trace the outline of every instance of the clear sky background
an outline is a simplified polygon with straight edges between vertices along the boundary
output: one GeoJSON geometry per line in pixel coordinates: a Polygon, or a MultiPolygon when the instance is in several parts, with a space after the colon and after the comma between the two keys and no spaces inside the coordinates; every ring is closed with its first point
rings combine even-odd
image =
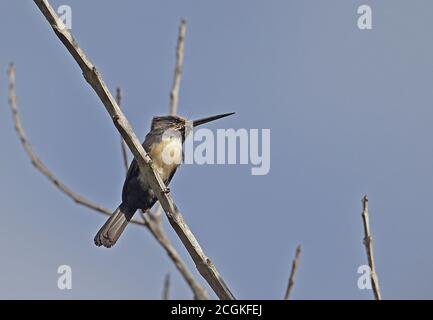
{"type": "MultiPolygon", "coordinates": [[[[371,299],[372,291],[357,289],[358,267],[367,262],[362,240],[361,197],[369,194],[371,227],[374,239],[377,268],[384,298],[433,298],[433,140],[433,1],[350,1],[346,0],[312,1],[244,1],[156,1],[63,0],[50,2],[56,7],[65,3],[72,7],[72,33],[112,89],[122,86],[124,111],[140,138],[147,134],[152,116],[167,113],[174,66],[178,24],[182,16],[188,21],[179,114],[192,118],[236,110],[237,115],[220,121],[208,128],[271,128],[271,172],[265,176],[251,176],[248,165],[185,165],[178,171],[171,185],[173,197],[199,241],[237,298],[278,299],[283,296],[296,246],[302,243],[303,250],[293,295],[294,299],[371,299]],[[373,10],[373,31],[362,31],[357,28],[357,7],[369,3],[373,10]]],[[[10,61],[16,62],[18,102],[25,127],[34,149],[51,170],[72,189],[113,210],[119,203],[124,174],[117,132],[96,94],[85,82],[78,67],[32,1],[0,1],[0,215],[0,298],[160,298],[165,274],[172,274],[171,298],[191,298],[191,292],[166,255],[146,229],[130,225],[115,247],[109,250],[94,246],[93,237],[106,218],[73,203],[32,167],[15,134],[7,100],[7,66],[10,61]],[[57,267],[63,264],[72,266],[72,290],[57,289],[57,267]]],[[[198,279],[204,284],[185,249],[164,219],[169,236],[198,279]]]]}

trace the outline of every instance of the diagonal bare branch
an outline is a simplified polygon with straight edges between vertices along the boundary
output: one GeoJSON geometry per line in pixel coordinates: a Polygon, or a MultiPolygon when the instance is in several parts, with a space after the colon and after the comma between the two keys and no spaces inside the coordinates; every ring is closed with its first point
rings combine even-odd
{"type": "Polygon", "coordinates": [[[47,0],[33,0],[53,29],[56,35],[65,46],[77,63],[83,72],[83,76],[99,97],[113,121],[115,126],[122,136],[133,154],[137,162],[141,173],[148,182],[155,193],[164,210],[171,225],[186,248],[200,273],[205,279],[220,299],[234,299],[233,295],[225,283],[214,265],[211,261],[205,254],[192,232],[185,221],[163,181],[157,172],[153,168],[152,160],[144,149],[133,131],[131,126],[108,89],[100,74],[84,53],[65,26],[47,0]]]}
{"type": "Polygon", "coordinates": [[[292,266],[291,271],[289,278],[288,285],[284,298],[284,300],[288,300],[290,297],[294,284],[294,282],[299,263],[301,251],[301,247],[299,244],[297,248],[296,247],[296,252],[295,257],[292,262],[292,266]]]}
{"type": "MultiPolygon", "coordinates": [[[[129,164],[127,149],[126,143],[125,142],[122,137],[123,136],[120,136],[120,140],[122,155],[123,162],[126,172],[125,170],[126,174],[128,172],[129,164]]],[[[116,101],[120,108],[122,98],[121,89],[119,86],[116,90],[116,101]]]]}
{"type": "Polygon", "coordinates": [[[368,199],[366,194],[362,199],[363,209],[362,215],[364,230],[364,243],[366,250],[369,265],[370,269],[370,274],[371,282],[374,294],[376,300],[381,300],[381,296],[379,283],[377,273],[376,273],[374,257],[373,252],[373,241],[370,230],[369,222],[368,203],[368,199]]]}

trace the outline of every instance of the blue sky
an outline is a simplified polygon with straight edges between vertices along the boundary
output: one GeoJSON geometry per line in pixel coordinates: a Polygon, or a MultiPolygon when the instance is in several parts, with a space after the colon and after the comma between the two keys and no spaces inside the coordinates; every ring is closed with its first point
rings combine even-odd
{"type": "MultiPolygon", "coordinates": [[[[252,176],[248,165],[184,165],[170,184],[173,196],[198,240],[238,298],[277,299],[283,297],[296,245],[304,247],[294,290],[293,299],[371,299],[372,292],[357,288],[357,268],[367,261],[362,241],[361,198],[367,192],[370,200],[370,215],[378,274],[384,298],[397,299],[433,298],[432,204],[433,190],[433,125],[433,36],[432,1],[357,1],[339,0],[319,1],[227,1],[160,1],[64,0],[51,2],[54,7],[64,4],[72,6],[72,33],[102,74],[110,89],[122,86],[124,111],[140,139],[148,132],[152,116],[167,113],[174,66],[178,24],[181,17],[188,19],[184,66],[178,114],[194,118],[235,110],[237,115],[220,121],[208,128],[267,128],[271,130],[271,170],[267,176],[252,176]],[[357,7],[368,3],[373,9],[373,30],[362,31],[357,28],[357,7]]],[[[98,98],[81,76],[81,71],[54,34],[32,1],[0,1],[0,66],[3,71],[0,80],[0,196],[2,220],[0,224],[0,298],[106,298],[159,299],[166,272],[172,275],[172,298],[190,298],[192,294],[168,258],[146,229],[130,225],[115,247],[109,250],[94,247],[93,236],[106,218],[77,205],[57,191],[29,162],[16,136],[7,103],[7,67],[10,60],[16,63],[18,104],[32,146],[46,164],[68,187],[113,210],[119,203],[124,174],[117,132],[98,98]],[[57,266],[65,264],[72,266],[73,290],[57,289],[57,266]]],[[[199,280],[204,284],[180,241],[165,221],[166,229],[177,249],[199,280]]]]}

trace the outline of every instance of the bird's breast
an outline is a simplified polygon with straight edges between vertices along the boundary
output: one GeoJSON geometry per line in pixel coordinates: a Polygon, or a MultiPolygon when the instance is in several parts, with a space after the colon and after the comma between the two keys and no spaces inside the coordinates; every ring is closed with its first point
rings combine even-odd
{"type": "Polygon", "coordinates": [[[166,181],[171,174],[177,167],[181,163],[182,159],[182,144],[181,140],[175,137],[170,137],[152,145],[150,149],[149,154],[153,162],[153,166],[158,172],[163,180],[166,181]]]}

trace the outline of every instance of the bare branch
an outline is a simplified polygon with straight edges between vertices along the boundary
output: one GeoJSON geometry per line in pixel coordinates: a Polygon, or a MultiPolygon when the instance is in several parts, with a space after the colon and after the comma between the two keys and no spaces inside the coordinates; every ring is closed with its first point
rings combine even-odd
{"type": "MultiPolygon", "coordinates": [[[[121,135],[120,138],[120,139],[122,154],[123,161],[126,172],[127,173],[128,172],[129,164],[128,156],[127,151],[127,147],[125,142],[122,137],[121,135]]],[[[121,93],[121,89],[119,86],[116,90],[116,101],[120,108],[121,104],[122,95],[121,93]]]]}
{"type": "MultiPolygon", "coordinates": [[[[74,192],[59,180],[44,164],[34,152],[30,145],[24,130],[19,114],[15,89],[15,66],[11,63],[8,70],[9,86],[9,104],[12,112],[15,128],[22,144],[34,167],[38,170],[63,193],[69,197],[78,204],[82,205],[105,215],[109,216],[113,213],[105,208],[100,206],[78,194],[74,192]]],[[[134,224],[144,225],[142,221],[132,220],[134,224]]]]}
{"type": "Polygon", "coordinates": [[[362,216],[364,229],[364,243],[366,250],[369,265],[370,269],[370,274],[371,282],[374,294],[376,300],[381,300],[381,296],[379,283],[377,273],[376,273],[374,257],[373,252],[373,241],[370,230],[369,222],[368,203],[368,199],[366,194],[362,200],[363,208],[362,216]]]}
{"type": "Polygon", "coordinates": [[[290,298],[291,292],[293,288],[296,274],[298,268],[301,251],[301,247],[300,245],[296,248],[296,252],[295,257],[292,262],[292,266],[287,289],[285,294],[284,299],[287,300],[290,298]]]}
{"type": "Polygon", "coordinates": [[[164,281],[164,285],[162,297],[162,300],[169,300],[170,281],[170,274],[168,273],[165,277],[164,281]]]}
{"type": "Polygon", "coordinates": [[[207,257],[179,211],[159,174],[153,170],[152,160],[146,152],[139,141],[126,118],[114,99],[96,68],[85,55],[83,51],[79,46],[58,16],[53,8],[49,4],[47,0],[33,0],[53,29],[55,33],[73,57],[83,72],[84,77],[98,95],[112,119],[116,127],[124,139],[134,156],[139,167],[141,173],[151,186],[163,208],[170,223],[187,250],[194,261],[199,272],[203,276],[220,299],[234,299],[234,297],[209,258],[207,257]]]}
{"type": "Polygon", "coordinates": [[[181,79],[183,63],[184,55],[184,47],[186,31],[186,20],[182,18],[179,27],[179,31],[176,52],[176,62],[173,83],[172,89],[170,95],[170,115],[176,115],[177,111],[179,96],[179,91],[181,79]]]}

